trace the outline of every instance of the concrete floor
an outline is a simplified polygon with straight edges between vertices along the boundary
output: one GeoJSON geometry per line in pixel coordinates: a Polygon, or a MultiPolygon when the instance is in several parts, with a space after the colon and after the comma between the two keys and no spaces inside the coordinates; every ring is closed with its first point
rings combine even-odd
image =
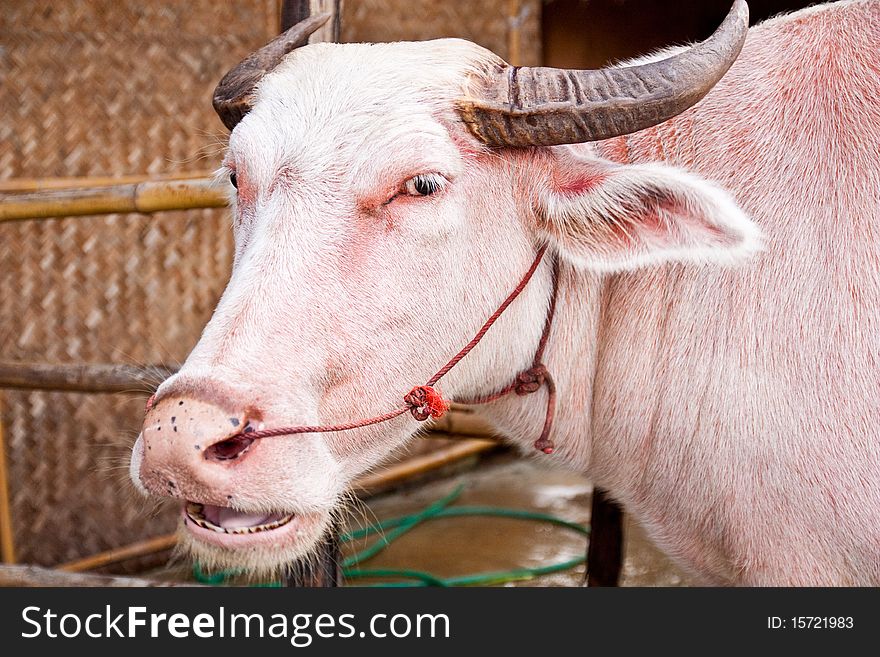
{"type": "MultiPolygon", "coordinates": [[[[439,576],[450,576],[546,565],[584,555],[585,538],[574,531],[546,524],[519,520],[477,517],[442,519],[424,523],[394,542],[376,557],[363,564],[364,568],[417,569],[439,576]]],[[[459,475],[371,499],[362,515],[370,521],[418,512],[463,484],[464,490],[454,505],[486,505],[540,511],[582,524],[589,523],[592,485],[583,477],[566,471],[550,470],[529,461],[503,458],[484,461],[475,469],[459,475]]],[[[653,546],[636,524],[628,520],[624,528],[626,549],[622,586],[684,586],[690,583],[687,577],[653,546]]],[[[508,585],[513,586],[580,586],[584,577],[584,567],[574,569],[508,585]]],[[[361,549],[376,538],[346,546],[346,553],[361,549]]],[[[368,583],[367,579],[349,583],[368,583]]]]}

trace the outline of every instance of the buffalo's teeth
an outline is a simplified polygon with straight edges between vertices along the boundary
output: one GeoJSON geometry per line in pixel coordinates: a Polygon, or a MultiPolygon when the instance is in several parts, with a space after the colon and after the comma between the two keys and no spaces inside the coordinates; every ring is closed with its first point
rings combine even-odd
{"type": "Polygon", "coordinates": [[[186,509],[186,514],[188,519],[199,527],[213,531],[217,533],[223,533],[233,535],[252,534],[275,529],[290,522],[293,518],[294,514],[287,515],[279,519],[265,524],[252,527],[243,527],[232,529],[228,529],[214,524],[206,519],[204,512],[204,506],[197,503],[188,503],[186,509]]]}

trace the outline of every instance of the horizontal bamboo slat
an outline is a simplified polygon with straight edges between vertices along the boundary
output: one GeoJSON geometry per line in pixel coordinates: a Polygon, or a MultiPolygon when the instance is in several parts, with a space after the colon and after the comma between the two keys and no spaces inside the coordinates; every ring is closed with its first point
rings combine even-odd
{"type": "Polygon", "coordinates": [[[0,180],[0,193],[20,193],[35,192],[64,189],[90,189],[117,185],[164,181],[187,180],[202,178],[208,179],[212,177],[212,171],[195,171],[169,174],[137,174],[118,176],[102,176],[46,178],[16,178],[5,180],[0,180]]]}
{"type": "Polygon", "coordinates": [[[446,448],[394,464],[379,472],[358,478],[352,485],[352,489],[361,496],[375,495],[387,490],[400,483],[450,464],[482,453],[499,447],[499,442],[485,439],[469,439],[446,448]]]}
{"type": "Polygon", "coordinates": [[[55,189],[17,194],[0,194],[0,222],[75,216],[127,213],[138,213],[147,214],[164,211],[225,207],[228,203],[228,187],[224,184],[219,184],[211,178],[184,179],[176,178],[168,180],[151,180],[142,182],[94,187],[88,186],[69,189],[55,189]]]}
{"type": "Polygon", "coordinates": [[[452,404],[451,411],[433,422],[431,426],[431,432],[449,434],[455,437],[472,437],[491,438],[496,436],[495,430],[470,407],[458,404],[452,404]]]}
{"type": "Polygon", "coordinates": [[[63,564],[57,567],[60,571],[71,572],[83,572],[142,556],[173,549],[177,543],[176,534],[172,533],[140,541],[63,564]]]}
{"type": "MultiPolygon", "coordinates": [[[[177,370],[167,365],[140,366],[111,364],[68,364],[16,363],[0,361],[0,389],[46,390],[93,393],[144,392],[156,386],[177,370]]],[[[431,424],[432,433],[448,434],[457,437],[469,437],[491,438],[494,432],[488,424],[466,406],[453,404],[451,412],[431,424]]]]}

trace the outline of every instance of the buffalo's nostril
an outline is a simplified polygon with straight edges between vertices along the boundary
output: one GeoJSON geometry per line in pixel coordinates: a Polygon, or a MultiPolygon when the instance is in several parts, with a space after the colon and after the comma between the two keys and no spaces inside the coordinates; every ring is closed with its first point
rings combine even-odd
{"type": "Polygon", "coordinates": [[[205,457],[210,460],[230,460],[238,458],[248,450],[254,440],[243,434],[238,434],[211,446],[205,451],[205,457]]]}

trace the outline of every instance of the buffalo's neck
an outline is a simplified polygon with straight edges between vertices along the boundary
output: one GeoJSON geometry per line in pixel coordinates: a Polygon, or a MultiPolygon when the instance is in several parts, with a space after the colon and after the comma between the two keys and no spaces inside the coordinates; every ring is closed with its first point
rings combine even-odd
{"type": "MultiPolygon", "coordinates": [[[[563,263],[560,270],[558,307],[544,360],[557,386],[557,406],[552,437],[556,449],[552,456],[540,455],[532,448],[545,419],[546,391],[522,397],[513,395],[481,410],[506,438],[536,456],[585,472],[599,484],[608,487],[615,496],[630,498],[633,493],[625,483],[639,479],[632,470],[638,459],[628,462],[633,441],[627,438],[631,430],[616,431],[615,422],[650,426],[650,417],[658,389],[637,393],[621,388],[619,372],[614,371],[620,364],[658,375],[663,368],[659,352],[665,337],[656,331],[664,326],[666,308],[674,296],[677,267],[663,266],[623,274],[597,274],[576,270],[563,263]],[[644,306],[633,311],[632,302],[644,306]],[[656,294],[645,294],[646,289],[655,290],[656,294]],[[634,323],[633,316],[644,318],[634,323]]],[[[663,160],[686,166],[694,159],[690,142],[683,137],[691,130],[692,117],[685,115],[665,124],[661,130],[655,128],[584,147],[604,158],[623,164],[663,160]]],[[[649,449],[644,440],[638,441],[639,449],[649,449]]]]}
{"type": "MultiPolygon", "coordinates": [[[[538,456],[584,471],[589,468],[592,445],[592,414],[595,376],[597,361],[600,355],[598,345],[601,324],[603,284],[600,276],[576,271],[564,264],[560,267],[557,309],[548,340],[544,361],[556,384],[557,400],[555,419],[551,436],[556,448],[552,456],[538,456]]],[[[509,440],[520,446],[527,452],[536,452],[533,443],[539,436],[545,417],[547,393],[543,388],[538,392],[524,396],[512,395],[481,409],[486,418],[509,440]]]]}

